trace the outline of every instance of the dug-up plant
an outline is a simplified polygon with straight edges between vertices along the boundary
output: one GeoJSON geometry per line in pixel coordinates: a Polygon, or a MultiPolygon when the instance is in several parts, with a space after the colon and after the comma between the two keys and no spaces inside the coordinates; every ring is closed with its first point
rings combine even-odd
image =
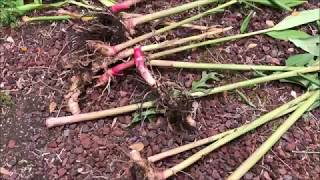
{"type": "MultiPolygon", "coordinates": [[[[100,51],[104,55],[109,57],[114,56],[118,53],[125,49],[133,46],[140,42],[155,36],[169,31],[186,24],[190,23],[206,16],[214,14],[224,10],[225,8],[237,3],[255,3],[277,7],[282,7],[278,5],[280,4],[271,3],[267,0],[260,1],[248,0],[230,0],[206,11],[197,14],[193,16],[180,21],[176,22],[164,27],[129,40],[123,43],[112,46],[100,42],[94,41],[88,41],[88,45],[91,49],[100,51]]],[[[134,27],[139,24],[141,24],[155,20],[164,17],[176,14],[193,8],[217,2],[217,0],[199,0],[192,2],[188,3],[161,11],[146,15],[131,18],[124,20],[124,24],[130,33],[133,34],[134,32],[134,27]]],[[[281,4],[287,7],[292,7],[304,3],[304,1],[296,0],[286,0],[281,4]]]]}

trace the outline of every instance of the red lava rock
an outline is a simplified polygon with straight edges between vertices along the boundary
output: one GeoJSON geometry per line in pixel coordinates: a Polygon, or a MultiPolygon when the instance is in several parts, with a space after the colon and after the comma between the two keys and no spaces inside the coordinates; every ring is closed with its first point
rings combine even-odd
{"type": "Polygon", "coordinates": [[[294,143],[288,143],[287,145],[286,143],[285,150],[290,152],[294,150],[295,150],[296,146],[296,144],[294,143]]]}
{"type": "Polygon", "coordinates": [[[116,129],[114,129],[111,134],[115,136],[120,137],[124,135],[126,133],[124,131],[118,128],[116,129]]]}
{"type": "Polygon", "coordinates": [[[266,180],[272,180],[272,179],[267,171],[264,171],[263,176],[266,180]]]}
{"type": "Polygon", "coordinates": [[[101,146],[106,145],[106,143],[105,139],[101,138],[97,136],[93,136],[92,140],[94,140],[92,141],[99,145],[103,145],[101,146]]]}
{"type": "Polygon", "coordinates": [[[47,147],[52,148],[57,148],[58,146],[56,142],[57,141],[51,141],[53,142],[49,142],[47,146],[47,147]]]}
{"type": "Polygon", "coordinates": [[[66,174],[67,170],[64,168],[60,168],[58,171],[58,176],[61,177],[66,174]]]}
{"type": "Polygon", "coordinates": [[[103,134],[105,135],[110,133],[110,128],[108,127],[104,127],[102,130],[103,134]]]}
{"type": "Polygon", "coordinates": [[[120,106],[124,106],[129,104],[130,99],[128,97],[125,97],[121,98],[121,99],[119,103],[120,106]]]}
{"type": "Polygon", "coordinates": [[[86,149],[89,149],[92,143],[91,142],[90,136],[86,134],[81,134],[80,137],[80,142],[82,146],[86,149]]]}
{"type": "Polygon", "coordinates": [[[7,144],[8,148],[12,149],[16,147],[16,141],[14,140],[9,140],[8,145],[7,144]]]}
{"type": "Polygon", "coordinates": [[[74,153],[79,154],[83,153],[83,151],[84,151],[82,147],[76,147],[73,151],[74,153]]]}
{"type": "Polygon", "coordinates": [[[120,93],[120,97],[122,97],[122,98],[127,96],[128,93],[126,91],[122,91],[122,90],[118,93],[120,93]]]}
{"type": "Polygon", "coordinates": [[[279,171],[280,174],[283,175],[287,174],[287,170],[283,168],[280,168],[279,171]]]}

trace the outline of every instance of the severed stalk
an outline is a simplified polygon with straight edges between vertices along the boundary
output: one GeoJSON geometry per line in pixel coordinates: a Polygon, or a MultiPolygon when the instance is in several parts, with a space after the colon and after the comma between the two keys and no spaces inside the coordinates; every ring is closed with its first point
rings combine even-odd
{"type": "Polygon", "coordinates": [[[199,0],[192,2],[188,3],[175,7],[167,9],[153,13],[144,15],[140,17],[138,17],[127,19],[124,22],[125,25],[130,32],[133,32],[135,27],[135,26],[157,19],[164,17],[171,16],[169,15],[177,14],[181,12],[186,11],[190,9],[198,7],[212,3],[217,2],[217,0],[199,0]]]}
{"type": "Polygon", "coordinates": [[[227,179],[230,180],[235,180],[239,179],[257,163],[272,147],[288,130],[312,105],[313,103],[319,99],[320,95],[320,90],[313,92],[313,95],[300,105],[284,123],[268,138],[254,153],[250,155],[250,157],[243,162],[227,179]]]}
{"type": "Polygon", "coordinates": [[[145,40],[157,35],[158,35],[176,28],[182,25],[199,19],[205,16],[215,13],[224,8],[233,4],[237,3],[237,0],[232,0],[228,2],[211,9],[204,12],[188,18],[181,21],[168,26],[164,27],[153,32],[147,33],[123,43],[113,46],[112,46],[102,43],[95,41],[89,40],[87,41],[88,45],[91,49],[98,50],[100,51],[100,53],[106,56],[113,56],[120,52],[121,51],[138,43],[145,40]]]}
{"type": "Polygon", "coordinates": [[[180,61],[160,60],[150,60],[149,65],[157,67],[169,67],[178,68],[191,69],[212,70],[236,70],[240,71],[244,70],[265,71],[289,71],[298,70],[305,67],[282,66],[277,66],[259,65],[255,65],[235,64],[222,64],[206,63],[202,63],[186,62],[180,61]]]}
{"type": "Polygon", "coordinates": [[[222,92],[240,88],[245,87],[256,84],[267,82],[275,80],[283,79],[296,76],[299,76],[300,73],[305,74],[303,73],[318,72],[320,71],[320,66],[314,66],[312,67],[308,67],[293,71],[278,73],[262,77],[252,79],[235,83],[222,86],[211,89],[205,92],[198,92],[190,93],[189,95],[193,97],[200,97],[207,96],[211,94],[214,94],[222,92]]]}
{"type": "Polygon", "coordinates": [[[124,10],[128,9],[132,6],[143,1],[144,0],[126,0],[122,2],[116,4],[111,7],[111,11],[114,13],[117,13],[124,10]]]}
{"type": "MultiPolygon", "coordinates": [[[[148,157],[148,161],[152,162],[156,162],[163,159],[189,150],[206,144],[211,143],[224,137],[225,136],[235,132],[237,130],[242,129],[247,127],[246,123],[245,125],[242,126],[238,128],[231,129],[227,131],[214,135],[210,137],[199,140],[188,144],[184,145],[178,147],[161,153],[148,157]]],[[[297,109],[298,105],[294,106],[281,113],[272,119],[276,119],[290,113],[291,112],[297,109]]]]}
{"type": "Polygon", "coordinates": [[[126,113],[135,111],[139,109],[143,109],[147,108],[154,107],[154,102],[149,102],[141,103],[124,106],[101,111],[94,112],[81,114],[69,116],[53,118],[53,117],[47,119],[46,122],[46,126],[49,128],[58,126],[63,125],[80,122],[85,121],[93,120],[105,117],[113,116],[126,113]]]}
{"type": "MultiPolygon", "coordinates": [[[[154,101],[148,101],[150,102],[134,104],[127,106],[120,107],[102,111],[88,113],[71,116],[62,117],[54,118],[47,118],[46,123],[47,127],[51,127],[79,122],[87,121],[109,116],[113,116],[130,112],[138,110],[140,108],[147,108],[154,107],[155,103],[154,101]]],[[[316,66],[314,67],[308,67],[293,71],[275,74],[269,75],[264,77],[256,78],[235,83],[222,86],[207,90],[206,92],[197,92],[189,93],[190,96],[195,97],[201,97],[210,95],[240,88],[254,85],[259,83],[263,83],[275,80],[284,79],[286,78],[298,76],[302,74],[313,72],[320,71],[320,67],[316,66]]]]}
{"type": "MultiPolygon", "coordinates": [[[[156,50],[179,45],[184,44],[193,41],[195,41],[210,38],[215,37],[213,36],[227,31],[232,29],[232,27],[228,27],[226,28],[213,28],[209,31],[201,34],[188,37],[179,39],[170,40],[159,43],[147,45],[141,47],[144,52],[156,50]]],[[[123,59],[132,55],[133,53],[133,49],[131,48],[129,49],[124,50],[120,52],[119,52],[115,58],[119,59],[123,59]]]]}
{"type": "Polygon", "coordinates": [[[183,170],[202,158],[204,156],[208,154],[214,150],[226,144],[244,134],[250,131],[255,129],[260,126],[268,122],[281,113],[301,102],[305,100],[315,93],[313,92],[308,92],[287,103],[264,115],[260,117],[254,121],[246,125],[246,128],[237,128],[236,131],[230,134],[225,136],[222,138],[199,151],[182,162],[177,165],[173,167],[158,173],[159,180],[160,179],[165,179],[170,177],[183,170]]]}
{"type": "Polygon", "coordinates": [[[312,10],[307,10],[298,12],[295,14],[288,16],[281,21],[273,27],[271,28],[256,31],[242,34],[238,34],[217,39],[209,40],[193,44],[183,46],[167,50],[149,55],[149,59],[154,59],[179,52],[192,49],[203,46],[215,44],[238,39],[251,36],[256,35],[262,34],[274,31],[280,31],[289,29],[298,26],[311,22],[318,20],[319,18],[320,9],[314,9],[312,10]],[[303,21],[300,20],[303,19],[303,21]]]}

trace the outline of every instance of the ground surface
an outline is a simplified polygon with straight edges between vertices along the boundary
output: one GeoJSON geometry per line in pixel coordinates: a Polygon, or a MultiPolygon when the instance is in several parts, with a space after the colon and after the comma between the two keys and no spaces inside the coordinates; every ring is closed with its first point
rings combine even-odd
{"type": "MultiPolygon", "coordinates": [[[[146,157],[241,125],[254,119],[260,115],[292,99],[292,92],[301,93],[300,87],[285,83],[273,82],[242,90],[257,108],[249,107],[236,93],[220,94],[197,100],[199,107],[196,120],[197,128],[193,130],[171,123],[163,116],[157,116],[150,122],[141,123],[131,127],[127,127],[132,118],[131,114],[49,129],[44,126],[45,119],[51,116],[61,116],[68,115],[63,96],[68,92],[71,76],[79,74],[92,73],[90,66],[90,56],[70,54],[73,47],[80,43],[72,34],[72,22],[26,25],[13,29],[0,29],[0,80],[1,98],[6,99],[5,104],[0,104],[0,166],[14,173],[11,177],[0,176],[6,179],[131,179],[128,175],[129,159],[127,155],[131,144],[141,142],[145,145],[141,155],[146,157]],[[49,113],[49,105],[57,104],[53,111],[49,113]],[[11,36],[14,42],[5,42],[11,36]]],[[[320,154],[303,152],[320,152],[320,110],[318,109],[299,120],[258,164],[244,176],[244,179],[320,179],[320,154]]],[[[190,52],[180,53],[166,59],[175,59],[227,63],[262,64],[283,64],[287,57],[300,51],[288,42],[277,41],[262,35],[211,47],[207,47],[190,52]],[[247,48],[251,43],[258,44],[253,48],[247,48]]],[[[264,141],[283,120],[274,121],[213,152],[183,172],[176,175],[173,179],[224,179],[264,141]]],[[[103,92],[103,88],[94,88],[89,84],[83,86],[79,104],[83,112],[101,110],[142,101],[150,90],[132,69],[124,76],[118,78],[111,85],[111,93],[103,92]]],[[[236,33],[247,11],[236,6],[231,9],[213,16],[202,19],[198,24],[209,25],[233,26],[235,30],[228,33],[236,33]]],[[[155,74],[184,85],[189,89],[193,79],[199,79],[201,72],[158,69],[155,74]]],[[[263,7],[251,21],[249,31],[266,28],[265,20],[273,20],[276,24],[285,14],[263,7]]],[[[136,14],[150,12],[181,3],[180,1],[153,1],[135,9],[136,14]]],[[[179,162],[198,150],[199,148],[164,160],[155,164],[158,169],[170,167],[179,162]]],[[[224,73],[224,78],[219,84],[231,82],[251,76],[246,73],[224,73]]],[[[176,36],[186,36],[194,31],[183,29],[169,34],[163,35],[153,40],[158,41],[176,36]]],[[[138,30],[139,34],[149,31],[151,26],[139,26],[138,30]]],[[[195,14],[199,9],[174,17],[178,19],[195,14]]],[[[115,43],[124,37],[119,34],[108,40],[115,43]]],[[[307,4],[298,9],[315,9],[315,5],[307,4]]],[[[311,34],[314,27],[308,26],[303,29],[311,34]]]]}

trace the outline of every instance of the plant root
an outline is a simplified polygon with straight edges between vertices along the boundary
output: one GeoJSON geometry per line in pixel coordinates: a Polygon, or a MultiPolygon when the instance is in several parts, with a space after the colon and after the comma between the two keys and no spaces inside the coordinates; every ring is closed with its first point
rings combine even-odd
{"type": "Polygon", "coordinates": [[[159,176],[155,171],[151,164],[146,160],[142,158],[139,152],[135,150],[133,150],[130,152],[130,156],[132,163],[132,165],[130,169],[130,173],[133,179],[137,180],[141,180],[145,179],[150,180],[159,180],[164,178],[159,177],[159,176]]]}

